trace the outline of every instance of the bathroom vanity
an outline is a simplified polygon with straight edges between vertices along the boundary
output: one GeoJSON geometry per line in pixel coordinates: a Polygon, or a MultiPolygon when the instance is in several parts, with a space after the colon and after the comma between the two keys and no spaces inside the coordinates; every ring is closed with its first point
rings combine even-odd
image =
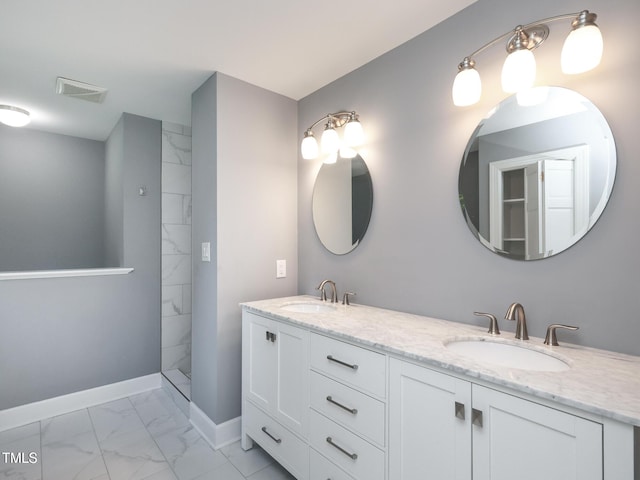
{"type": "Polygon", "coordinates": [[[303,296],[243,303],[242,445],[247,450],[255,441],[299,479],[322,480],[397,480],[418,478],[503,480],[634,479],[634,427],[640,426],[640,357],[565,344],[547,348],[538,337],[525,342],[513,339],[513,334],[505,331],[500,337],[488,335],[485,328],[359,305],[342,306],[303,296]],[[449,348],[459,342],[507,348],[507,361],[449,348]],[[534,362],[509,366],[510,349],[533,351],[534,362]],[[534,356],[548,356],[552,366],[548,368],[534,356]]]}

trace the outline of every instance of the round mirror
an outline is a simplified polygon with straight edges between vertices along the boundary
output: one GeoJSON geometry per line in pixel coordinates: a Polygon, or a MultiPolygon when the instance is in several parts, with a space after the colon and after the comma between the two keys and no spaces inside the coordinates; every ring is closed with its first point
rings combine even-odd
{"type": "Polygon", "coordinates": [[[538,87],[527,92],[509,97],[494,108],[479,124],[468,143],[461,164],[459,175],[459,198],[464,216],[469,227],[483,245],[497,253],[517,260],[534,260],[549,257],[569,248],[589,231],[603,212],[612,190],[616,171],[616,155],[614,139],[604,116],[589,100],[574,91],[557,87],[538,87]]]}
{"type": "Polygon", "coordinates": [[[319,238],[323,245],[331,252],[338,255],[346,254],[356,248],[364,236],[369,224],[373,202],[373,190],[371,177],[366,162],[358,155],[351,159],[339,157],[336,163],[330,164],[323,164],[317,176],[313,192],[312,205],[314,225],[319,238]]]}

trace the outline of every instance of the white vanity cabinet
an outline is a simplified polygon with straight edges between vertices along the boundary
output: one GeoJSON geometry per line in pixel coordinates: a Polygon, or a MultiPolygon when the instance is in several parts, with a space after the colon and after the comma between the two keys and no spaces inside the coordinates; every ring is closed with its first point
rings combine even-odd
{"type": "Polygon", "coordinates": [[[603,476],[603,425],[599,423],[403,361],[390,359],[389,448],[390,478],[397,480],[408,480],[425,478],[491,480],[601,480],[603,476]]]}
{"type": "Polygon", "coordinates": [[[242,384],[243,392],[243,446],[248,449],[251,443],[247,436],[256,441],[293,474],[299,479],[308,479],[308,451],[306,440],[308,434],[309,404],[309,373],[308,366],[309,334],[308,330],[295,327],[245,310],[243,314],[242,384]]]}
{"type": "Polygon", "coordinates": [[[309,440],[313,458],[318,459],[312,465],[311,478],[342,478],[358,480],[384,480],[386,476],[386,440],[385,429],[386,421],[387,355],[311,332],[310,345],[311,389],[310,400],[311,411],[309,440]],[[318,473],[314,468],[321,469],[318,473]]]}

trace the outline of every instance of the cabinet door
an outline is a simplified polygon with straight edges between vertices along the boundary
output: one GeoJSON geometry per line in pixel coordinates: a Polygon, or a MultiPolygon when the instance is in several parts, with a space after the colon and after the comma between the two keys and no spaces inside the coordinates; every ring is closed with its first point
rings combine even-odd
{"type": "Polygon", "coordinates": [[[278,375],[277,370],[277,346],[272,335],[276,335],[276,324],[272,320],[244,311],[243,316],[243,355],[245,364],[243,368],[245,379],[245,396],[255,404],[267,412],[272,412],[275,408],[278,375]]]}
{"type": "Polygon", "coordinates": [[[602,425],[582,418],[484,387],[473,385],[473,407],[478,412],[482,412],[482,427],[477,420],[473,425],[473,458],[474,480],[601,480],[603,476],[602,449],[602,425]]]}
{"type": "Polygon", "coordinates": [[[471,480],[471,433],[470,428],[471,384],[453,377],[395,359],[390,360],[389,435],[389,478],[396,480],[471,480]]]}
{"type": "Polygon", "coordinates": [[[309,336],[308,331],[285,324],[277,323],[277,330],[274,343],[277,350],[277,391],[275,409],[274,413],[280,422],[306,438],[307,434],[309,399],[309,368],[308,364],[309,336]]]}

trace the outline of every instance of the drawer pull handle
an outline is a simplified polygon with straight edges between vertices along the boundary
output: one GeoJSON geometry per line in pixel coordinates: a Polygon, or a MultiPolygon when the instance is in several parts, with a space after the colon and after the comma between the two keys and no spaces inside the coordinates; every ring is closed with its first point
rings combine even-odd
{"type": "Polygon", "coordinates": [[[354,371],[358,370],[358,365],[353,365],[342,361],[335,358],[331,355],[327,355],[327,360],[331,361],[349,368],[353,369],[354,371]]]}
{"type": "Polygon", "coordinates": [[[355,415],[357,414],[358,410],[354,408],[350,408],[334,400],[333,400],[332,396],[327,396],[326,399],[329,402],[335,405],[352,414],[355,415]]]}
{"type": "Polygon", "coordinates": [[[355,453],[351,453],[347,451],[338,445],[333,442],[331,437],[326,437],[326,442],[330,444],[332,446],[337,449],[342,453],[349,457],[353,460],[356,460],[359,456],[355,453]]]}
{"type": "Polygon", "coordinates": [[[277,438],[267,431],[267,430],[266,426],[264,426],[260,429],[275,442],[278,444],[279,444],[283,441],[281,440],[283,439],[277,438]]]}
{"type": "Polygon", "coordinates": [[[483,426],[483,412],[474,408],[472,408],[472,424],[478,427],[482,428],[483,426]]]}

